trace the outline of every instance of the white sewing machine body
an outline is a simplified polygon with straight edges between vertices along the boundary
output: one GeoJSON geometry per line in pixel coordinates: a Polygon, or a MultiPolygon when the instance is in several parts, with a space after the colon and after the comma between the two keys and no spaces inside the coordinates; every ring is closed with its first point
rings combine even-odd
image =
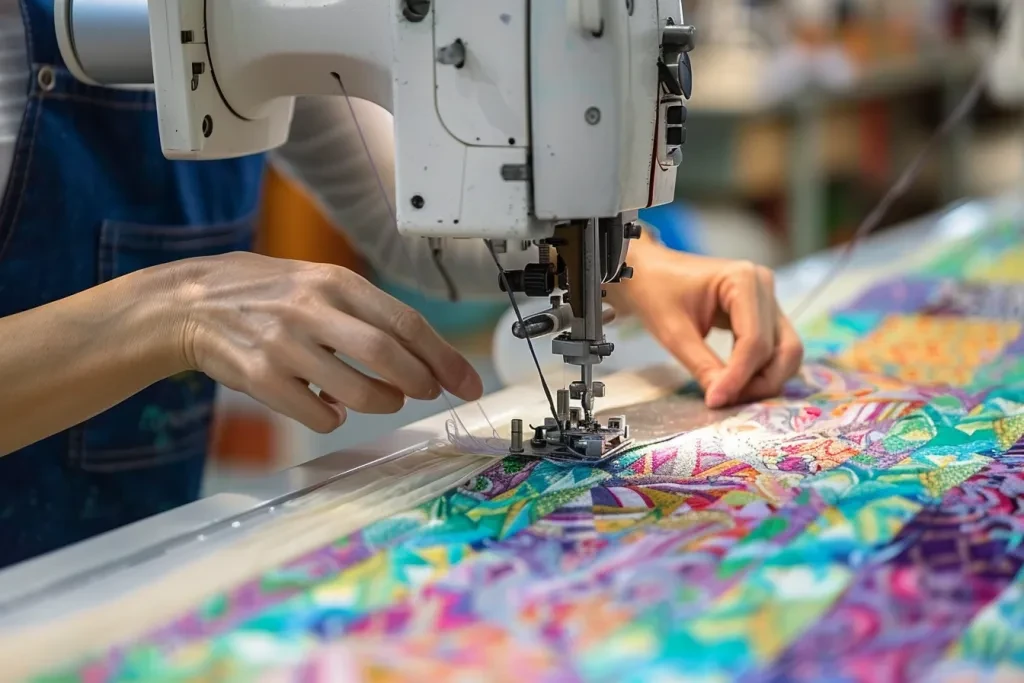
{"type": "MultiPolygon", "coordinates": [[[[689,53],[694,43],[694,29],[683,24],[681,0],[148,0],[56,0],[55,24],[64,60],[79,79],[101,85],[154,82],[162,146],[168,158],[215,159],[266,151],[287,141],[296,96],[344,96],[372,101],[393,112],[396,147],[396,222],[401,233],[432,238],[467,238],[488,239],[494,250],[537,247],[537,263],[499,277],[502,289],[551,300],[551,314],[518,325],[523,337],[555,335],[552,351],[580,369],[580,381],[558,392],[558,402],[529,443],[536,454],[564,446],[570,456],[602,457],[629,437],[621,420],[606,430],[594,420],[594,398],[604,397],[604,386],[593,381],[593,368],[615,350],[604,336],[603,286],[632,276],[626,261],[629,242],[640,236],[635,210],[672,201],[685,136],[686,108],[692,82],[689,53]]],[[[523,452],[522,421],[513,427],[512,452],[523,452]]]]}
{"type": "Polygon", "coordinates": [[[679,0],[487,0],[148,0],[152,62],[130,70],[103,50],[119,50],[119,42],[99,39],[98,25],[106,38],[117,32],[139,32],[147,0],[57,1],[57,25],[66,61],[79,80],[119,86],[130,72],[155,85],[161,138],[166,156],[179,159],[215,159],[262,152],[286,142],[295,95],[350,95],[386,107],[395,117],[397,223],[403,233],[422,236],[530,240],[552,236],[556,221],[605,217],[673,200],[678,145],[668,144],[666,107],[681,105],[681,98],[664,94],[657,69],[665,26],[684,24],[679,0]]]}

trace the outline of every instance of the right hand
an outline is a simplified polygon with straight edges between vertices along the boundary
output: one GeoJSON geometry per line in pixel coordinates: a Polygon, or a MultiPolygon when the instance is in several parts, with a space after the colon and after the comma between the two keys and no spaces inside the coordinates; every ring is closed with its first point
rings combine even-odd
{"type": "Polygon", "coordinates": [[[433,400],[446,390],[464,400],[477,400],[482,394],[482,380],[469,363],[437,334],[417,312],[384,293],[357,274],[342,267],[272,258],[244,252],[176,262],[180,303],[180,353],[187,368],[200,371],[228,387],[248,394],[268,407],[320,433],[329,433],[344,424],[348,409],[361,413],[386,414],[399,411],[407,398],[433,400]],[[356,370],[334,353],[366,366],[377,378],[356,370]],[[310,390],[311,383],[321,389],[319,396],[310,390]]]}

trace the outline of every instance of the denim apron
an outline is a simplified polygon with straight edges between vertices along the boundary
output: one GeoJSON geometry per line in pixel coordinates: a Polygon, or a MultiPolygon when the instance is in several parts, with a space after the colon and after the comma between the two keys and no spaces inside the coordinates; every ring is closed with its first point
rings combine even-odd
{"type": "MultiPolygon", "coordinates": [[[[265,161],[261,156],[226,161],[172,162],[162,156],[152,93],[91,87],[75,81],[62,62],[56,42],[52,0],[21,0],[31,66],[29,98],[0,212],[0,317],[38,307],[139,269],[179,259],[248,249],[265,161]]],[[[193,501],[200,492],[215,386],[206,376],[191,373],[164,380],[90,421],[0,459],[0,568],[193,501]]]]}

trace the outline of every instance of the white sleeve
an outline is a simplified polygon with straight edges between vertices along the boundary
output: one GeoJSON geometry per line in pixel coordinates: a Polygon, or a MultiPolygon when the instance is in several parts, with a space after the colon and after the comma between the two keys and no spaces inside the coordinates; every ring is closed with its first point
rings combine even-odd
{"type": "MultiPolygon", "coordinates": [[[[352,98],[351,105],[342,97],[298,98],[289,141],[273,153],[274,165],[304,185],[377,273],[391,281],[426,294],[446,299],[449,289],[424,238],[399,236],[393,219],[395,166],[392,116],[378,105],[352,98]],[[386,202],[382,194],[381,185],[386,193],[386,202]]],[[[507,296],[498,287],[498,273],[490,254],[482,239],[448,239],[441,259],[460,299],[500,299],[507,296]]],[[[537,256],[534,250],[500,256],[501,264],[508,269],[519,268],[537,256]]]]}

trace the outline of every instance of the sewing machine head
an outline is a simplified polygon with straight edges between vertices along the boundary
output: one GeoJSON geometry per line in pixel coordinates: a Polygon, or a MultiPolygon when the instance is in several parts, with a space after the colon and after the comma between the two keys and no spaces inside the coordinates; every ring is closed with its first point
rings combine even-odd
{"type": "MultiPolygon", "coordinates": [[[[286,141],[296,95],[338,95],[370,100],[393,112],[396,146],[396,220],[401,233],[432,238],[484,238],[501,250],[540,245],[537,264],[507,276],[508,288],[527,295],[550,297],[557,289],[566,292],[545,318],[529,320],[521,334],[556,333],[552,351],[581,368],[581,379],[561,395],[581,401],[581,415],[556,414],[555,442],[566,442],[563,432],[602,434],[601,444],[615,443],[593,420],[593,400],[603,392],[591,369],[612,351],[603,334],[602,286],[628,276],[628,241],[637,236],[636,209],[671,202],[684,139],[694,30],[684,24],[680,0],[326,0],[318,3],[293,0],[55,0],[55,24],[64,62],[81,81],[111,86],[155,84],[162,147],[169,158],[216,159],[266,151],[286,141]]],[[[570,452],[597,453],[592,438],[580,438],[570,452]]]]}

